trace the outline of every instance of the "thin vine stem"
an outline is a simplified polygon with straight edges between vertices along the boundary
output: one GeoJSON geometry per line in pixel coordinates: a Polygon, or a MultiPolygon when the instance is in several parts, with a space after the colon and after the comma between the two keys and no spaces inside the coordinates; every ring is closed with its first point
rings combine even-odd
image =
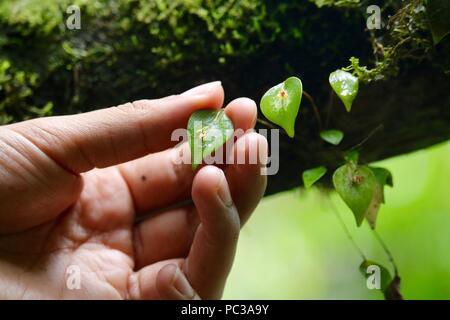
{"type": "Polygon", "coordinates": [[[367,260],[365,255],[361,248],[358,245],[351,234],[344,221],[338,210],[334,204],[332,200],[328,194],[326,197],[331,207],[333,212],[337,218],[344,232],[347,237],[359,254],[364,261],[367,260]]]}
{"type": "Polygon", "coordinates": [[[271,123],[260,118],[257,118],[257,122],[271,129],[280,129],[271,123]]]}
{"type": "Polygon", "coordinates": [[[364,144],[376,133],[380,130],[384,128],[384,125],[382,124],[380,124],[372,130],[362,141],[348,149],[345,151],[348,152],[354,150],[360,147],[364,144]]]}
{"type": "Polygon", "coordinates": [[[326,109],[326,115],[325,126],[328,127],[330,120],[333,104],[334,97],[334,93],[331,87],[329,90],[329,96],[326,109]]]}
{"type": "MultiPolygon", "coordinates": [[[[283,129],[265,120],[258,117],[257,120],[257,122],[266,127],[272,129],[276,129],[280,131],[281,131],[281,133],[287,137],[291,138],[283,129]]],[[[294,134],[294,138],[298,140],[300,139],[299,136],[295,135],[294,134]]]]}
{"type": "MultiPolygon", "coordinates": [[[[271,129],[275,129],[281,131],[283,135],[291,139],[287,133],[281,128],[269,122],[258,117],[257,118],[257,122],[266,127],[271,129]]],[[[297,156],[302,156],[300,152],[298,151],[299,149],[294,148],[293,151],[297,156]]],[[[299,140],[299,137],[296,135],[294,135],[293,139],[298,140],[299,140]]]]}
{"type": "Polygon", "coordinates": [[[399,275],[398,270],[398,268],[396,264],[392,254],[387,246],[381,237],[376,230],[373,229],[373,232],[377,240],[380,244],[388,258],[394,269],[395,276],[397,276],[399,275]]]}
{"type": "Polygon", "coordinates": [[[303,94],[307,99],[310,103],[313,109],[320,131],[322,131],[323,127],[322,120],[320,115],[319,110],[316,104],[314,99],[309,93],[304,90],[303,89],[303,94]]]}

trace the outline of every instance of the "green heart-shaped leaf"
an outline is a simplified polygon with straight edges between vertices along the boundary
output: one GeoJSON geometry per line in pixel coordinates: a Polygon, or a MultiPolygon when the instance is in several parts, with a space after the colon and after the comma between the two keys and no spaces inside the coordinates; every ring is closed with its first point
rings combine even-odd
{"type": "Polygon", "coordinates": [[[334,145],[338,145],[342,140],[344,136],[343,132],[339,130],[331,129],[331,130],[320,131],[320,137],[325,141],[329,143],[334,145]]]}
{"type": "Polygon", "coordinates": [[[234,129],[232,121],[225,114],[224,109],[218,110],[207,109],[198,111],[192,114],[188,122],[188,137],[191,150],[191,154],[192,168],[195,170],[198,165],[201,164],[203,159],[211,154],[219,148],[233,135],[234,129]]]}
{"type": "Polygon", "coordinates": [[[262,98],[260,104],[261,111],[268,120],[282,127],[291,139],[295,134],[295,123],[298,113],[303,92],[302,81],[296,77],[290,77],[282,83],[278,84],[267,91],[262,98]]]}
{"type": "Polygon", "coordinates": [[[371,166],[369,167],[375,175],[379,183],[384,186],[384,185],[388,185],[392,187],[393,187],[393,180],[392,173],[387,169],[379,167],[373,167],[371,166]]]}
{"type": "Polygon", "coordinates": [[[359,151],[357,150],[351,150],[346,153],[344,157],[347,162],[355,164],[358,164],[359,160],[359,151]]]}
{"type": "Polygon", "coordinates": [[[349,163],[338,168],[333,175],[333,183],[336,190],[340,196],[354,214],[357,226],[360,226],[372,201],[377,183],[377,181],[371,170],[366,166],[358,166],[353,163],[349,163]]]}
{"type": "Polygon", "coordinates": [[[392,281],[392,277],[388,269],[382,265],[376,262],[368,260],[364,260],[361,264],[359,268],[364,277],[367,279],[370,277],[375,275],[373,271],[369,269],[367,269],[371,266],[378,266],[380,273],[379,271],[380,281],[380,290],[384,293],[389,287],[392,281]]]}
{"type": "Polygon", "coordinates": [[[378,212],[382,203],[385,203],[384,190],[384,186],[387,184],[391,186],[393,185],[392,176],[391,172],[384,168],[372,167],[368,167],[373,173],[376,179],[376,185],[372,200],[365,214],[365,216],[371,228],[375,230],[377,215],[378,217],[378,212]]]}
{"type": "Polygon", "coordinates": [[[393,187],[393,179],[392,175],[390,171],[384,168],[376,167],[370,167],[372,166],[368,167],[371,169],[375,176],[379,185],[380,185],[381,189],[381,197],[382,203],[385,203],[384,190],[384,186],[387,185],[393,187]]]}
{"type": "Polygon", "coordinates": [[[355,99],[359,89],[359,83],[358,78],[354,76],[350,73],[342,70],[337,70],[329,75],[329,82],[331,86],[336,93],[344,104],[347,111],[350,112],[354,99],[355,99]]]}
{"type": "Polygon", "coordinates": [[[375,229],[376,225],[376,222],[378,214],[381,204],[383,201],[383,190],[379,183],[377,181],[375,187],[375,188],[372,199],[364,215],[369,224],[372,229],[375,229]]]}
{"type": "Polygon", "coordinates": [[[308,188],[310,187],[322,177],[327,171],[327,170],[324,166],[320,166],[315,168],[304,171],[302,175],[303,182],[305,187],[308,188]]]}

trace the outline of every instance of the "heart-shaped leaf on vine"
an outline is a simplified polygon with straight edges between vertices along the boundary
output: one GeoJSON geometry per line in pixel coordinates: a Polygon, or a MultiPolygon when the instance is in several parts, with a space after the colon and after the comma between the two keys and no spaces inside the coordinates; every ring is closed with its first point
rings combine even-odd
{"type": "Polygon", "coordinates": [[[291,77],[268,90],[261,99],[260,106],[262,112],[267,119],[283,128],[290,138],[294,137],[295,133],[295,123],[299,110],[303,92],[302,81],[296,77],[291,77]]]}
{"type": "Polygon", "coordinates": [[[350,73],[342,70],[337,70],[329,75],[329,82],[331,86],[335,92],[344,104],[347,111],[350,113],[353,102],[357,95],[359,88],[359,82],[358,78],[354,76],[350,73]]]}
{"type": "Polygon", "coordinates": [[[310,187],[322,177],[327,171],[327,170],[324,166],[320,166],[312,169],[307,170],[303,172],[302,177],[305,188],[309,188],[310,187]]]}
{"type": "Polygon", "coordinates": [[[386,185],[393,187],[393,178],[391,172],[385,168],[375,167],[370,166],[369,168],[371,169],[374,174],[376,178],[378,183],[382,189],[381,194],[382,203],[385,203],[384,188],[385,184],[386,185]]]}
{"type": "Polygon", "coordinates": [[[361,225],[372,201],[377,184],[377,181],[374,174],[367,166],[357,165],[353,163],[348,163],[338,168],[333,175],[333,183],[336,190],[343,200],[352,211],[356,220],[357,226],[361,225]]]}
{"type": "Polygon", "coordinates": [[[372,229],[375,229],[379,210],[381,205],[383,201],[383,190],[380,184],[377,182],[375,186],[374,192],[372,198],[372,199],[364,215],[369,224],[372,229]]]}
{"type": "Polygon", "coordinates": [[[366,279],[366,284],[368,288],[372,289],[376,289],[380,290],[383,294],[386,300],[403,300],[403,297],[400,291],[400,277],[396,274],[393,278],[388,269],[382,265],[376,262],[368,260],[364,260],[361,264],[359,268],[360,271],[366,279]]]}
{"type": "Polygon", "coordinates": [[[320,137],[325,141],[329,143],[334,145],[338,145],[342,140],[344,136],[343,132],[339,130],[334,129],[330,129],[330,130],[321,131],[320,133],[320,137]]]}
{"type": "Polygon", "coordinates": [[[392,281],[392,277],[388,269],[382,265],[376,262],[368,260],[364,260],[359,267],[360,271],[367,280],[368,281],[367,286],[375,289],[379,289],[384,294],[389,287],[392,281]]]}
{"type": "Polygon", "coordinates": [[[191,152],[192,168],[195,170],[197,166],[201,164],[204,158],[210,155],[219,148],[229,139],[233,136],[234,128],[232,121],[227,117],[223,109],[218,110],[206,109],[195,112],[192,114],[188,122],[188,136],[191,152]]]}
{"type": "Polygon", "coordinates": [[[374,167],[368,167],[373,173],[376,179],[376,185],[372,199],[371,203],[366,211],[365,216],[371,228],[375,229],[379,210],[382,203],[385,203],[384,188],[385,184],[393,186],[393,182],[392,175],[390,171],[384,168],[374,167]]]}
{"type": "Polygon", "coordinates": [[[346,162],[356,164],[354,165],[358,164],[359,160],[359,151],[357,150],[351,150],[347,152],[346,152],[344,156],[346,162]]]}

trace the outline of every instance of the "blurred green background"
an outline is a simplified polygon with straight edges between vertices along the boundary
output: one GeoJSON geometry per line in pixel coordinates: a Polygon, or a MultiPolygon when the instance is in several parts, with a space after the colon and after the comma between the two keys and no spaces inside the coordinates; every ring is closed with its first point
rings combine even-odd
{"type": "MultiPolygon", "coordinates": [[[[382,299],[381,293],[366,288],[365,280],[357,268],[362,260],[345,235],[323,192],[317,189],[311,191],[296,189],[265,198],[242,231],[234,266],[224,294],[224,299],[382,299]]],[[[427,149],[376,163],[391,170],[394,176],[394,188],[386,188],[386,204],[381,208],[377,224],[378,232],[389,247],[398,265],[402,282],[402,293],[406,299],[450,299],[450,192],[450,141],[427,149]]],[[[390,267],[389,263],[366,222],[360,229],[356,228],[352,214],[336,194],[332,194],[332,199],[355,239],[362,248],[368,258],[390,267]]]]}

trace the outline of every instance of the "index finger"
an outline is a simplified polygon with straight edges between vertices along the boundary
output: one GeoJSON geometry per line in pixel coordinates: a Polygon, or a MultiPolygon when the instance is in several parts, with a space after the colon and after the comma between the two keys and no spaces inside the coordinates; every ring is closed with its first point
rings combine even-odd
{"type": "Polygon", "coordinates": [[[194,111],[204,108],[219,108],[223,105],[224,93],[220,82],[213,82],[191,89],[183,94],[155,100],[141,100],[113,107],[77,115],[53,117],[36,119],[15,124],[4,127],[21,135],[30,141],[48,156],[64,168],[75,173],[80,173],[88,171],[96,167],[100,168],[118,164],[141,157],[149,153],[166,149],[175,143],[170,138],[174,129],[185,127],[189,117],[194,111]]]}

